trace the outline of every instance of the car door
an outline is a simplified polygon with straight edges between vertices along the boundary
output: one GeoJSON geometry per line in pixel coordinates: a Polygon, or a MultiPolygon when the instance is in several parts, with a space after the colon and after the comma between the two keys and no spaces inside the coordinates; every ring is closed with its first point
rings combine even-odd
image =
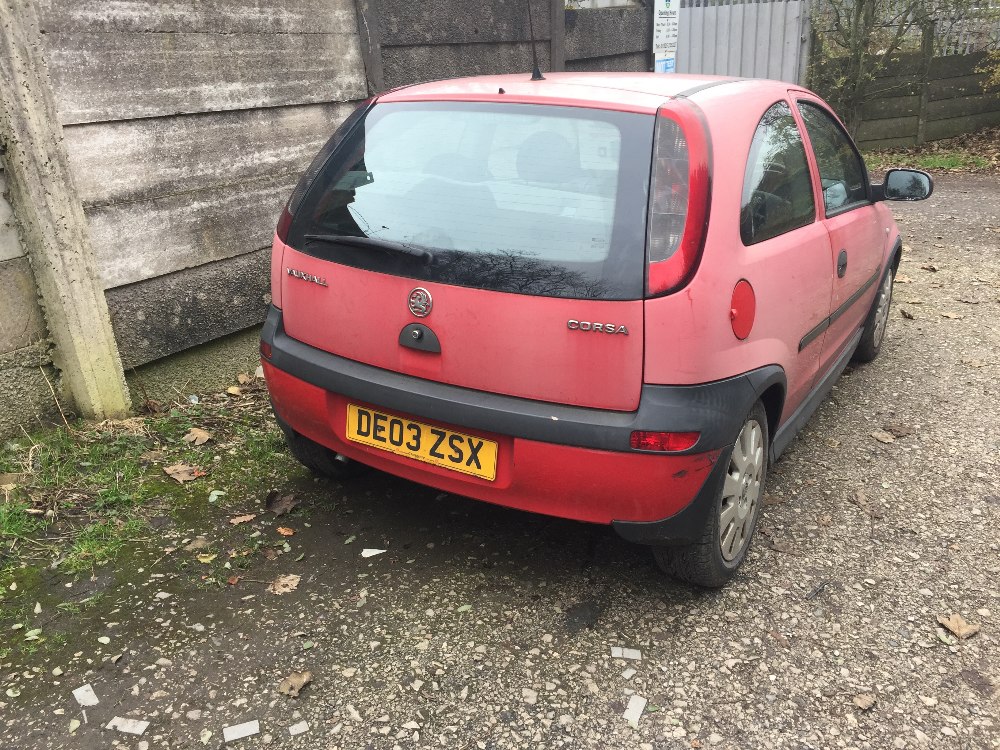
{"type": "MultiPolygon", "coordinates": [[[[864,163],[854,144],[834,115],[818,100],[803,96],[797,96],[797,109],[805,128],[822,195],[821,209],[831,248],[830,266],[833,283],[831,310],[820,352],[820,372],[825,373],[842,354],[864,322],[877,290],[885,241],[884,231],[869,193],[870,185],[864,163]]],[[[818,329],[807,335],[816,336],[818,329]]]]}
{"type": "Polygon", "coordinates": [[[782,361],[787,381],[784,415],[795,412],[815,383],[822,349],[822,332],[813,346],[803,348],[799,345],[804,332],[820,327],[830,314],[831,288],[828,232],[817,218],[815,190],[802,134],[788,102],[780,101],[767,108],[756,129],[745,169],[740,218],[740,236],[752,265],[743,272],[755,291],[757,302],[757,320],[755,327],[763,337],[781,342],[781,349],[788,354],[782,361]]]}

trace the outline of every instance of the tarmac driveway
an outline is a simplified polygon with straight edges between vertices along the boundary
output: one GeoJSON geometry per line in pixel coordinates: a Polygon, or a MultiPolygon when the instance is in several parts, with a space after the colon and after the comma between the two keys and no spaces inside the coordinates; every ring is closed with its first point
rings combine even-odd
{"type": "Polygon", "coordinates": [[[3,686],[17,685],[17,697],[1,697],[0,748],[221,747],[224,727],[257,721],[259,732],[231,744],[241,748],[557,748],[1000,748],[1000,181],[995,177],[940,177],[934,196],[923,204],[894,204],[906,244],[884,352],[875,363],[849,371],[772,474],[762,528],[742,575],[720,592],[695,591],[662,578],[646,550],[629,546],[608,530],[493,508],[376,474],[349,484],[288,480],[303,505],[274,522],[261,516],[238,526],[274,537],[278,525],[294,528],[288,553],[255,563],[235,586],[203,589],[189,567],[177,566],[160,550],[232,524],[212,507],[172,518],[145,546],[76,589],[105,591],[100,607],[82,615],[64,651],[2,671],[3,686]],[[282,677],[308,669],[313,679],[295,699],[277,691],[282,677]],[[980,630],[966,639],[955,638],[937,619],[955,614],[980,630]],[[141,736],[106,728],[115,716],[150,722],[141,736]],[[100,703],[81,709],[70,691],[89,683],[100,703]],[[266,590],[277,575],[300,575],[284,595],[266,590]],[[634,727],[623,716],[635,696],[648,701],[634,727]]]}

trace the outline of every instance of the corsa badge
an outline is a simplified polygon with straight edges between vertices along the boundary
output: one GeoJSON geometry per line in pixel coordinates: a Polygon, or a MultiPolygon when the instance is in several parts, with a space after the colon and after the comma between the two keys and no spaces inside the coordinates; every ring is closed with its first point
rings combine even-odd
{"type": "Polygon", "coordinates": [[[321,277],[288,267],[286,267],[286,273],[291,276],[297,278],[320,285],[320,286],[327,287],[328,285],[325,277],[321,277]]]}
{"type": "Polygon", "coordinates": [[[410,311],[414,316],[422,318],[427,316],[431,311],[433,303],[431,295],[429,291],[420,287],[416,287],[410,293],[408,299],[408,306],[410,311]]]}

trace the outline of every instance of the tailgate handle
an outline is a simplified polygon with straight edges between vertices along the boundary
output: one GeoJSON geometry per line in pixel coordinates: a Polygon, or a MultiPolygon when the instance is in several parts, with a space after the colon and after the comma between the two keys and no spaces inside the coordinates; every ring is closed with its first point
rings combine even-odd
{"type": "Polygon", "coordinates": [[[440,342],[436,334],[427,325],[416,323],[406,325],[399,334],[399,344],[406,347],[417,350],[434,353],[441,353],[441,349],[440,342]]]}

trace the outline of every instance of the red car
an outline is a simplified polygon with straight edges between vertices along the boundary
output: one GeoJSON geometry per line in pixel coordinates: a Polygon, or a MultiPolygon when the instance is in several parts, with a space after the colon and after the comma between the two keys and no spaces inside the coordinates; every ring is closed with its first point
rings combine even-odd
{"type": "Polygon", "coordinates": [[[337,130],[296,187],[278,223],[272,258],[272,304],[261,336],[262,361],[276,416],[293,454],[312,471],[342,479],[362,464],[453,493],[505,506],[614,527],[627,540],[650,545],[666,572],[698,585],[720,586],[732,577],[746,555],[760,512],[767,470],[816,408],[850,360],[873,360],[883,340],[902,240],[884,200],[919,200],[931,194],[932,181],[923,171],[891,170],[884,184],[871,184],[858,150],[826,103],[807,90],[779,82],[676,75],[554,73],[537,82],[521,74],[451,80],[396,89],[362,104],[337,130]]]}

